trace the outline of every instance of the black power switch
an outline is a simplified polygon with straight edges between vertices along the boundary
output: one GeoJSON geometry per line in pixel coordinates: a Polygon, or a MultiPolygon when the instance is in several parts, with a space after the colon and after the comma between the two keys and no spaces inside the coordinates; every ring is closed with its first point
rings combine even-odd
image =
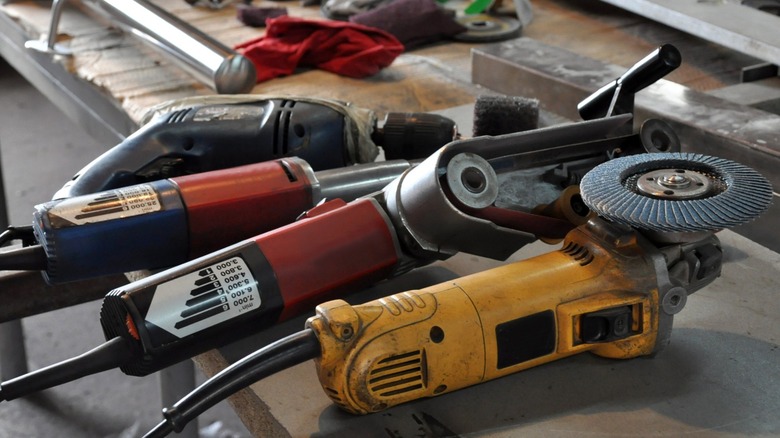
{"type": "Polygon", "coordinates": [[[633,334],[632,330],[633,320],[632,316],[633,312],[631,306],[623,306],[589,313],[581,315],[580,324],[580,337],[584,343],[592,343],[607,342],[625,338],[633,334]]]}

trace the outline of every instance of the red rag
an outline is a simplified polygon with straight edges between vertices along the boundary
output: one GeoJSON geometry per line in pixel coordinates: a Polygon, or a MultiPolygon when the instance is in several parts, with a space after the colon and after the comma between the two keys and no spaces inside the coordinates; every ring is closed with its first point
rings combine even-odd
{"type": "Polygon", "coordinates": [[[347,22],[324,20],[312,20],[286,16],[267,20],[266,35],[237,45],[236,50],[252,61],[257,71],[257,83],[280,76],[292,74],[297,66],[315,67],[334,73],[355,78],[360,78],[373,75],[383,68],[391,64],[396,57],[403,52],[404,46],[392,35],[379,29],[347,22]]]}

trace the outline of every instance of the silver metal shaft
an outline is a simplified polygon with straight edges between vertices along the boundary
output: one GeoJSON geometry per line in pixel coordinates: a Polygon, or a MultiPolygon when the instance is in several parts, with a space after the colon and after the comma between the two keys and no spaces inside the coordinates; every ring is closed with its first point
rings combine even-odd
{"type": "Polygon", "coordinates": [[[319,198],[314,201],[324,200],[341,199],[348,202],[382,189],[415,164],[405,160],[390,160],[356,165],[349,167],[319,171],[314,174],[319,184],[319,198]]]}
{"type": "MultiPolygon", "coordinates": [[[[84,4],[125,31],[137,36],[155,48],[170,56],[184,69],[197,79],[221,94],[233,94],[250,92],[256,82],[256,70],[251,61],[228,47],[157,6],[146,0],[85,0],[84,4]]],[[[56,45],[57,30],[64,5],[68,0],[53,0],[50,27],[46,42],[40,41],[28,41],[24,46],[30,49],[51,53],[70,55],[56,45]]]]}

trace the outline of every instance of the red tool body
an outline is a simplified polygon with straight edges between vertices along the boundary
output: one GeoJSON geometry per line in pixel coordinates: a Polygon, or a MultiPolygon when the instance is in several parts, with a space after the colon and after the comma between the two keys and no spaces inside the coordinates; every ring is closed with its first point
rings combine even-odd
{"type": "Polygon", "coordinates": [[[255,331],[292,317],[312,307],[323,298],[353,291],[392,275],[397,270],[402,254],[388,217],[374,199],[360,199],[347,204],[338,200],[318,206],[298,222],[260,235],[180,266],[143,279],[111,292],[106,296],[101,314],[101,322],[108,337],[124,337],[138,354],[120,367],[130,375],[145,375],[193,355],[236,335],[236,324],[249,323],[255,331]]]}
{"type": "Polygon", "coordinates": [[[36,257],[17,257],[19,252],[5,252],[0,263],[2,269],[40,269],[49,283],[59,283],[116,273],[174,266],[245,239],[293,222],[303,212],[326,199],[343,199],[349,201],[382,188],[412,165],[404,160],[387,161],[316,172],[303,160],[292,157],[222,170],[190,175],[59,200],[36,206],[33,226],[25,228],[26,238],[40,244],[20,249],[25,254],[32,254],[36,257]],[[32,258],[34,263],[20,266],[19,260],[26,261],[32,258]]]}
{"type": "Polygon", "coordinates": [[[247,237],[291,223],[297,216],[314,205],[312,187],[318,183],[313,174],[296,159],[284,159],[233,168],[218,172],[195,174],[172,179],[187,210],[188,228],[190,237],[189,256],[196,257],[225,246],[225,242],[237,242],[247,237]],[[257,218],[248,222],[247,217],[257,218]]]}
{"type": "Polygon", "coordinates": [[[307,212],[304,220],[308,222],[308,227],[299,227],[298,233],[281,231],[260,236],[255,241],[267,258],[275,273],[284,305],[280,321],[299,315],[311,308],[323,295],[334,295],[370,284],[391,276],[401,256],[396,236],[384,211],[372,199],[361,199],[348,204],[341,200],[331,201],[307,212]]]}

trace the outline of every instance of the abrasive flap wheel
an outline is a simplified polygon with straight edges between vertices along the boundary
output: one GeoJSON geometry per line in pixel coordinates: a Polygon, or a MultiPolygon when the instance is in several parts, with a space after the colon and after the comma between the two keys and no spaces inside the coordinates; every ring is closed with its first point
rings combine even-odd
{"type": "Polygon", "coordinates": [[[755,170],[730,160],[693,153],[652,153],[622,157],[604,163],[594,168],[584,176],[580,184],[581,196],[590,209],[604,218],[640,229],[662,232],[681,232],[714,231],[746,223],[757,217],[769,207],[773,196],[771,184],[755,170]]]}

